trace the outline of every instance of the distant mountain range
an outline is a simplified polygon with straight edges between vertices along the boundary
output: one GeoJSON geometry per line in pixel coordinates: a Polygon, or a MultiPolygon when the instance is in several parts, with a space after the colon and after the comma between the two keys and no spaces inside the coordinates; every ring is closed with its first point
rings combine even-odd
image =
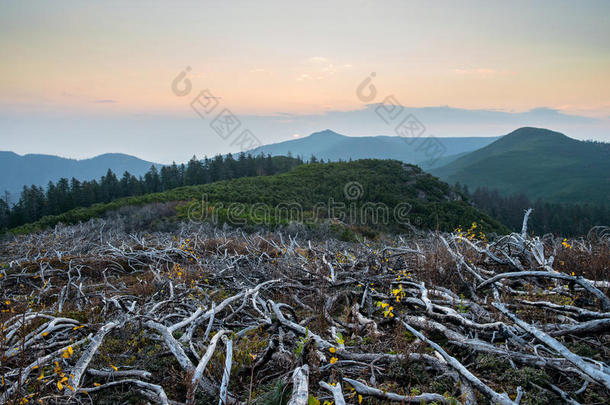
{"type": "MultiPolygon", "coordinates": [[[[328,161],[368,159],[394,159],[419,166],[450,184],[458,182],[468,185],[471,190],[480,187],[497,189],[503,194],[523,193],[531,199],[539,198],[552,202],[603,203],[610,205],[610,144],[575,140],[560,133],[538,128],[524,127],[502,137],[408,138],[389,136],[350,137],[328,130],[314,133],[306,137],[259,147],[248,152],[254,155],[262,153],[276,156],[292,154],[307,160],[312,156],[328,161]]],[[[34,184],[43,186],[62,177],[70,178],[75,177],[80,180],[99,179],[110,167],[119,177],[125,170],[137,176],[143,175],[153,163],[126,154],[106,154],[83,160],[68,159],[55,156],[32,154],[21,156],[11,152],[0,152],[0,192],[9,191],[13,203],[17,201],[23,186],[34,184]]]]}
{"type": "Polygon", "coordinates": [[[430,172],[451,184],[457,182],[468,185],[471,190],[477,187],[486,187],[499,190],[501,194],[523,193],[531,199],[542,199],[550,202],[603,203],[610,206],[610,144],[605,143],[575,140],[560,133],[540,128],[524,127],[511,132],[485,147],[462,156],[441,167],[433,168],[430,172]]]}
{"type": "Polygon", "coordinates": [[[451,184],[458,182],[468,185],[472,191],[477,187],[497,189],[503,194],[523,193],[533,200],[540,198],[550,202],[583,203],[604,203],[610,206],[610,144],[575,140],[560,133],[541,128],[524,127],[502,137],[410,138],[384,136],[356,137],[345,136],[329,130],[314,133],[307,137],[259,147],[250,152],[257,154],[285,155],[289,153],[307,159],[311,156],[333,161],[365,158],[394,159],[417,165],[451,184]]]}
{"type": "Polygon", "coordinates": [[[24,185],[35,185],[46,186],[49,181],[55,182],[63,177],[70,178],[74,177],[80,180],[98,179],[105,174],[109,168],[119,176],[125,171],[129,171],[133,175],[139,176],[148,171],[153,163],[126,154],[114,153],[103,154],[89,159],[77,160],[42,154],[33,154],[19,155],[12,152],[0,151],[0,193],[7,191],[11,194],[11,202],[16,204],[24,185]]]}
{"type": "MultiPolygon", "coordinates": [[[[262,153],[274,156],[286,155],[290,152],[294,156],[301,156],[307,160],[313,155],[320,159],[336,161],[341,160],[372,158],[400,160],[407,163],[418,164],[425,169],[445,164],[462,155],[485,146],[497,139],[493,137],[485,138],[470,137],[458,138],[440,138],[442,142],[442,149],[434,151],[434,156],[426,146],[426,137],[413,139],[387,136],[352,137],[342,135],[329,130],[314,133],[307,137],[259,147],[248,152],[257,155],[262,153]]],[[[81,160],[69,159],[51,155],[35,154],[20,155],[6,151],[0,151],[0,194],[9,191],[13,203],[17,202],[24,185],[36,185],[46,187],[49,181],[55,182],[63,177],[84,180],[98,179],[105,174],[109,168],[119,177],[126,170],[136,176],[143,175],[154,163],[129,155],[114,153],[100,155],[93,158],[81,160]]]]}
{"type": "Polygon", "coordinates": [[[474,151],[487,145],[498,139],[498,137],[469,137],[435,138],[426,137],[416,138],[393,136],[376,136],[354,137],[342,135],[328,129],[323,131],[314,133],[306,137],[268,145],[264,145],[248,152],[256,155],[260,153],[275,155],[286,155],[290,153],[294,156],[300,156],[305,159],[309,159],[312,155],[319,159],[335,161],[341,160],[374,159],[396,159],[407,163],[420,165],[424,169],[429,169],[449,162],[466,153],[474,151]]]}

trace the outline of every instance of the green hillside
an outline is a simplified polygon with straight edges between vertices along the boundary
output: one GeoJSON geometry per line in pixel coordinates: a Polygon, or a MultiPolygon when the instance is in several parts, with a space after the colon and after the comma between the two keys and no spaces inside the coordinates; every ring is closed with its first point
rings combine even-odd
{"type": "Polygon", "coordinates": [[[451,187],[416,167],[392,160],[360,160],[355,162],[317,163],[299,166],[286,173],[270,176],[242,178],[202,185],[176,188],[168,191],[121,199],[105,204],[96,204],[88,208],[78,208],[59,215],[43,217],[40,221],[12,230],[16,232],[25,232],[54,225],[59,222],[73,223],[102,215],[106,212],[128,205],[140,205],[156,202],[183,201],[181,215],[186,217],[187,211],[196,217],[200,216],[201,204],[190,203],[201,201],[203,196],[214,208],[215,214],[221,222],[231,222],[236,216],[248,223],[261,223],[260,213],[264,211],[271,214],[266,223],[273,224],[286,223],[295,218],[279,215],[272,209],[283,204],[296,203],[303,207],[303,220],[311,219],[314,215],[318,219],[328,219],[328,207],[339,204],[346,214],[345,223],[392,231],[404,231],[409,229],[406,220],[418,227],[431,229],[452,230],[459,226],[468,226],[473,222],[478,222],[485,231],[506,232],[506,227],[461,200],[451,187]],[[362,207],[368,203],[381,203],[388,207],[388,221],[374,221],[362,207]],[[408,204],[408,216],[403,209],[399,215],[393,213],[400,204],[404,207],[408,204]],[[346,193],[346,186],[349,182],[358,197],[346,193]],[[350,220],[349,215],[350,209],[361,214],[350,220]],[[236,208],[231,208],[229,203],[242,203],[236,208]]]}
{"type": "Polygon", "coordinates": [[[557,132],[538,128],[525,127],[512,132],[489,145],[459,158],[442,167],[430,171],[451,184],[459,182],[471,188],[486,187],[497,189],[503,194],[523,193],[531,199],[543,199],[550,202],[601,203],[610,204],[610,144],[575,140],[557,132]]]}

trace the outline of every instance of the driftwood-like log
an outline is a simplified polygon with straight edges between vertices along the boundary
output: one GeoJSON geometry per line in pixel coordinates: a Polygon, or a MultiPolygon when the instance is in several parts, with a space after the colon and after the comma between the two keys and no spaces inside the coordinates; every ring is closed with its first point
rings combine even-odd
{"type": "Polygon", "coordinates": [[[336,383],[332,385],[323,381],[320,381],[319,383],[321,387],[322,387],[331,392],[333,396],[333,398],[335,405],[345,405],[345,401],[340,383],[336,383]]]}
{"type": "Polygon", "coordinates": [[[226,332],[225,330],[221,330],[212,338],[205,353],[201,358],[193,374],[191,381],[191,388],[192,392],[188,394],[191,402],[194,400],[195,392],[200,382],[202,374],[206,367],[214,352],[218,342],[224,335],[226,332]]]}
{"type": "Polygon", "coordinates": [[[603,385],[610,390],[610,375],[608,371],[593,365],[588,363],[579,356],[573,353],[558,341],[552,337],[520,319],[510,312],[503,303],[493,303],[494,306],[514,322],[520,327],[554,350],[588,376],[595,381],[603,385]]]}
{"type": "Polygon", "coordinates": [[[567,326],[563,326],[557,330],[554,330],[548,333],[549,335],[554,337],[561,336],[569,335],[580,336],[584,335],[589,336],[593,336],[597,334],[602,334],[610,332],[610,319],[597,319],[595,320],[589,321],[567,326]]]}
{"type": "Polygon", "coordinates": [[[138,370],[134,369],[130,370],[119,370],[115,371],[113,370],[109,371],[87,368],[87,373],[93,376],[98,377],[106,378],[111,377],[137,377],[140,379],[148,379],[152,377],[152,375],[150,372],[143,370],[138,370]]]}
{"type": "Polygon", "coordinates": [[[77,394],[89,394],[119,385],[127,384],[137,386],[140,390],[140,392],[153,401],[162,405],[169,405],[169,400],[164,390],[161,386],[154,384],[145,382],[135,379],[124,379],[115,381],[108,382],[99,386],[90,388],[82,388],[76,391],[77,394]]]}
{"type": "Polygon", "coordinates": [[[515,403],[510,399],[506,393],[500,394],[493,390],[481,381],[469,371],[456,359],[445,352],[441,347],[424,336],[418,331],[410,326],[409,324],[403,321],[404,326],[419,339],[425,342],[438,352],[443,359],[474,387],[495,403],[506,405],[514,405],[515,403]]]}
{"type": "Polygon", "coordinates": [[[225,367],[224,367],[222,380],[220,389],[219,400],[219,405],[225,405],[227,402],[227,393],[230,375],[231,371],[233,350],[233,341],[229,339],[225,339],[226,349],[225,367]]]}
{"type": "Polygon", "coordinates": [[[344,381],[348,383],[360,394],[396,402],[418,404],[425,403],[429,403],[433,402],[447,404],[447,400],[443,395],[431,393],[426,393],[410,396],[402,395],[384,391],[369,386],[356,380],[348,378],[344,378],[344,381]]]}
{"type": "Polygon", "coordinates": [[[119,325],[119,322],[109,322],[100,328],[99,330],[92,339],[91,342],[79,359],[73,368],[70,374],[69,383],[74,389],[78,389],[80,386],[80,381],[88,365],[102,343],[105,336],[111,331],[119,325]]]}
{"type": "Polygon", "coordinates": [[[601,291],[594,286],[590,281],[580,277],[572,276],[565,274],[546,271],[524,271],[522,272],[515,272],[499,274],[486,280],[480,284],[479,284],[477,288],[482,288],[499,280],[509,278],[540,277],[545,278],[560,279],[573,282],[579,285],[599,299],[601,307],[605,311],[610,311],[610,299],[601,291]]]}
{"type": "Polygon", "coordinates": [[[307,405],[308,403],[309,389],[308,391],[309,379],[309,367],[306,363],[305,365],[296,368],[292,374],[293,390],[291,397],[287,405],[307,405]]]}

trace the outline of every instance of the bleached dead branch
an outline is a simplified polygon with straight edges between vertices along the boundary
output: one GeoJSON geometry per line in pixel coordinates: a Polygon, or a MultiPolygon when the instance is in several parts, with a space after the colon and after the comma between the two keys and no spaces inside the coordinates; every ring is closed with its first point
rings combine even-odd
{"type": "Polygon", "coordinates": [[[97,221],[19,237],[1,242],[0,288],[1,293],[0,372],[4,386],[0,402],[16,403],[44,398],[46,403],[84,402],[85,394],[94,402],[103,395],[135,395],[147,401],[164,404],[211,402],[243,404],[267,387],[278,386],[292,404],[307,404],[309,395],[332,400],[338,405],[357,402],[351,394],[405,403],[435,402],[476,404],[478,397],[494,403],[513,404],[542,392],[549,400],[586,403],[610,393],[609,359],[610,315],[609,283],[602,264],[595,269],[580,268],[578,277],[560,263],[569,254],[576,255],[582,266],[592,265],[608,248],[607,230],[599,229],[587,239],[569,242],[570,249],[551,236],[539,238],[527,234],[528,211],[521,231],[489,241],[452,233],[420,233],[414,238],[401,237],[381,242],[350,243],[302,238],[284,233],[251,234],[203,225],[182,224],[172,233],[127,234],[113,220],[97,221]],[[502,376],[515,368],[515,373],[535,369],[544,375],[544,382],[524,381],[520,387],[502,376]],[[416,368],[423,394],[407,385],[416,368]],[[449,393],[435,391],[433,381],[444,381],[449,393]],[[481,359],[494,363],[491,374],[481,359]],[[216,350],[222,339],[225,351],[216,350]]]}

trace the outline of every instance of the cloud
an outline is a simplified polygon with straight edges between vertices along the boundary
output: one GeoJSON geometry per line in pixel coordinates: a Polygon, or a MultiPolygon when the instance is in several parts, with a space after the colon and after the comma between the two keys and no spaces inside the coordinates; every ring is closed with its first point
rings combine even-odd
{"type": "Polygon", "coordinates": [[[604,118],[610,118],[608,115],[608,111],[610,111],[610,103],[598,103],[594,104],[566,104],[555,107],[560,111],[580,115],[591,117],[604,118]]]}
{"type": "Polygon", "coordinates": [[[310,57],[308,60],[309,63],[318,64],[323,64],[328,62],[328,59],[324,57],[318,56],[312,56],[314,57],[310,57]]]}
{"type": "Polygon", "coordinates": [[[331,62],[331,60],[325,57],[318,56],[314,56],[306,59],[307,72],[302,74],[297,77],[297,81],[303,81],[309,79],[322,80],[344,70],[351,69],[354,65],[347,63],[338,65],[331,62]]]}
{"type": "Polygon", "coordinates": [[[104,103],[102,104],[111,103],[117,103],[117,101],[116,100],[108,99],[98,99],[93,101],[95,103],[104,103]]]}
{"type": "Polygon", "coordinates": [[[297,76],[297,81],[302,81],[310,78],[310,75],[308,74],[301,74],[298,78],[297,76]]]}

